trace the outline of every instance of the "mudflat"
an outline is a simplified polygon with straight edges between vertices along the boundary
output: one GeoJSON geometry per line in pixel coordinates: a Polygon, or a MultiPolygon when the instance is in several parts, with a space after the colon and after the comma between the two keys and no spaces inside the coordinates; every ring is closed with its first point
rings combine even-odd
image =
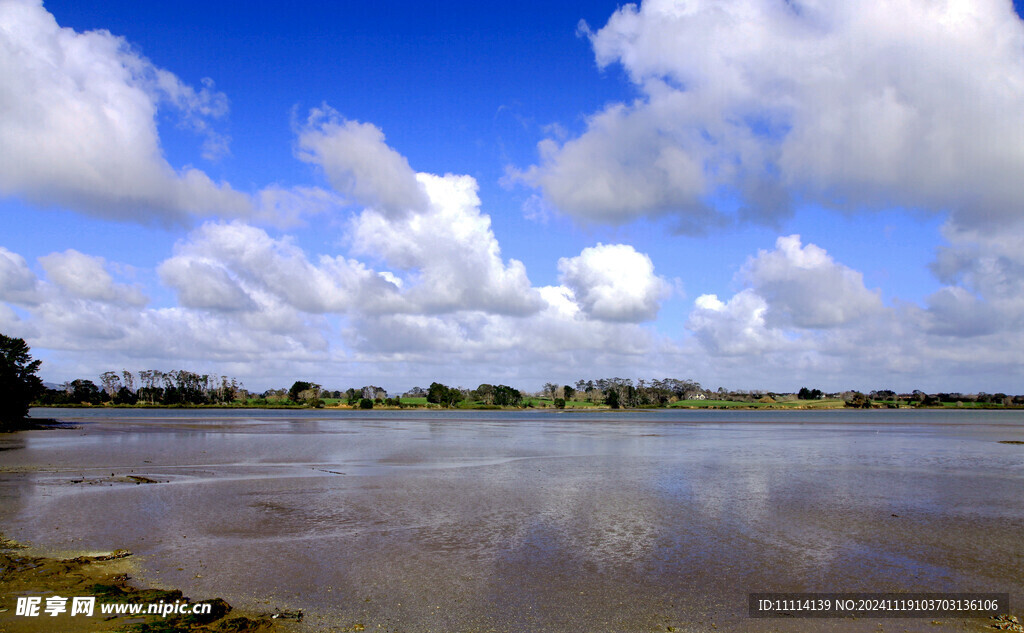
{"type": "MultiPolygon", "coordinates": [[[[767,620],[748,618],[747,599],[751,592],[1009,592],[1012,610],[1024,601],[1024,445],[1024,414],[1010,411],[754,411],[626,412],[619,414],[480,412],[110,411],[35,411],[36,415],[70,421],[74,428],[18,432],[0,437],[0,531],[49,559],[125,548],[133,551],[133,586],[180,590],[196,600],[218,597],[249,613],[304,612],[301,630],[462,631],[981,631],[1013,623],[967,618],[767,620]]],[[[11,587],[0,588],[7,605],[11,587]]]]}

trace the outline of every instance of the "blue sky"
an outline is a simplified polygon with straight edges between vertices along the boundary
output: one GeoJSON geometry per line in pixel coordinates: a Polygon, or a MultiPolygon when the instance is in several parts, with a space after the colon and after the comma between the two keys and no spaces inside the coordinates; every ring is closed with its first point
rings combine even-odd
{"type": "Polygon", "coordinates": [[[772,1],[520,4],[499,9],[477,3],[304,3],[298,11],[270,4],[0,1],[0,164],[0,331],[28,339],[49,381],[96,376],[107,369],[186,368],[240,377],[253,390],[310,378],[334,389],[373,383],[398,391],[436,379],[473,388],[478,382],[507,382],[524,388],[605,376],[693,378],[710,387],[1020,391],[1021,361],[1009,351],[1023,342],[1024,196],[1016,185],[1024,165],[1024,24],[1006,2],[861,4],[772,1]]]}

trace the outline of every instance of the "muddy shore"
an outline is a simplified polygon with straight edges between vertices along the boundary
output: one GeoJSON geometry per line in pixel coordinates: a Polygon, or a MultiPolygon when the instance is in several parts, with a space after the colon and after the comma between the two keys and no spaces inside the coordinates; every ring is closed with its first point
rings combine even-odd
{"type": "Polygon", "coordinates": [[[301,620],[301,613],[241,613],[219,598],[195,600],[183,595],[181,591],[138,587],[131,577],[135,568],[129,550],[117,550],[108,554],[86,555],[64,558],[43,556],[22,545],[0,536],[0,631],[7,633],[34,633],[60,630],[69,633],[94,633],[116,631],[128,631],[136,633],[289,633],[293,630],[284,623],[288,620],[301,620]],[[107,615],[100,613],[100,604],[160,604],[209,604],[209,614],[193,615],[107,615]],[[63,613],[53,616],[43,612],[46,597],[96,597],[96,606],[92,615],[63,613]],[[39,615],[31,616],[16,613],[19,597],[42,597],[39,615]]]}

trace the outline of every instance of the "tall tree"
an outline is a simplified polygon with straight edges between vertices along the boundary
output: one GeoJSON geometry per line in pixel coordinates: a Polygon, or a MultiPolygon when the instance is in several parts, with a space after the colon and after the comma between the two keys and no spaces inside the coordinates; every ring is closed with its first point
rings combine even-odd
{"type": "Polygon", "coordinates": [[[126,370],[122,370],[122,374],[124,381],[124,385],[130,392],[135,393],[136,390],[135,385],[135,378],[131,371],[124,369],[126,370]]]}
{"type": "Polygon", "coordinates": [[[549,382],[544,384],[542,393],[549,398],[554,399],[557,394],[558,385],[549,382]]]}
{"type": "Polygon", "coordinates": [[[121,377],[114,371],[108,371],[101,374],[100,378],[103,389],[109,398],[111,398],[121,389],[121,377]]]}
{"type": "Polygon", "coordinates": [[[620,405],[619,402],[619,392],[615,389],[608,389],[606,397],[605,402],[610,408],[614,409],[618,409],[620,405]]]}
{"type": "Polygon", "coordinates": [[[476,393],[477,398],[487,405],[494,404],[495,389],[493,385],[487,383],[483,383],[478,386],[476,393]]]}
{"type": "Polygon", "coordinates": [[[43,393],[44,388],[40,379],[35,375],[41,365],[41,361],[32,359],[29,348],[23,339],[9,337],[0,333],[0,426],[15,424],[27,416],[30,404],[43,393]]]}

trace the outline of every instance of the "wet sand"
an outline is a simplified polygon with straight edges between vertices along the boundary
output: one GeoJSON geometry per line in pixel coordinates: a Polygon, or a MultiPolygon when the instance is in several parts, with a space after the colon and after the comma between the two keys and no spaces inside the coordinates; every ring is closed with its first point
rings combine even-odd
{"type": "Polygon", "coordinates": [[[1024,416],[1015,412],[663,412],[616,415],[410,412],[143,412],[38,412],[75,421],[79,428],[18,433],[0,437],[0,530],[45,552],[127,549],[136,552],[139,583],[220,598],[252,612],[303,609],[305,630],[458,631],[992,631],[988,621],[960,619],[752,620],[747,617],[747,593],[769,591],[1009,592],[1014,611],[1024,597],[1024,446],[999,442],[1024,441],[1024,416]]]}

